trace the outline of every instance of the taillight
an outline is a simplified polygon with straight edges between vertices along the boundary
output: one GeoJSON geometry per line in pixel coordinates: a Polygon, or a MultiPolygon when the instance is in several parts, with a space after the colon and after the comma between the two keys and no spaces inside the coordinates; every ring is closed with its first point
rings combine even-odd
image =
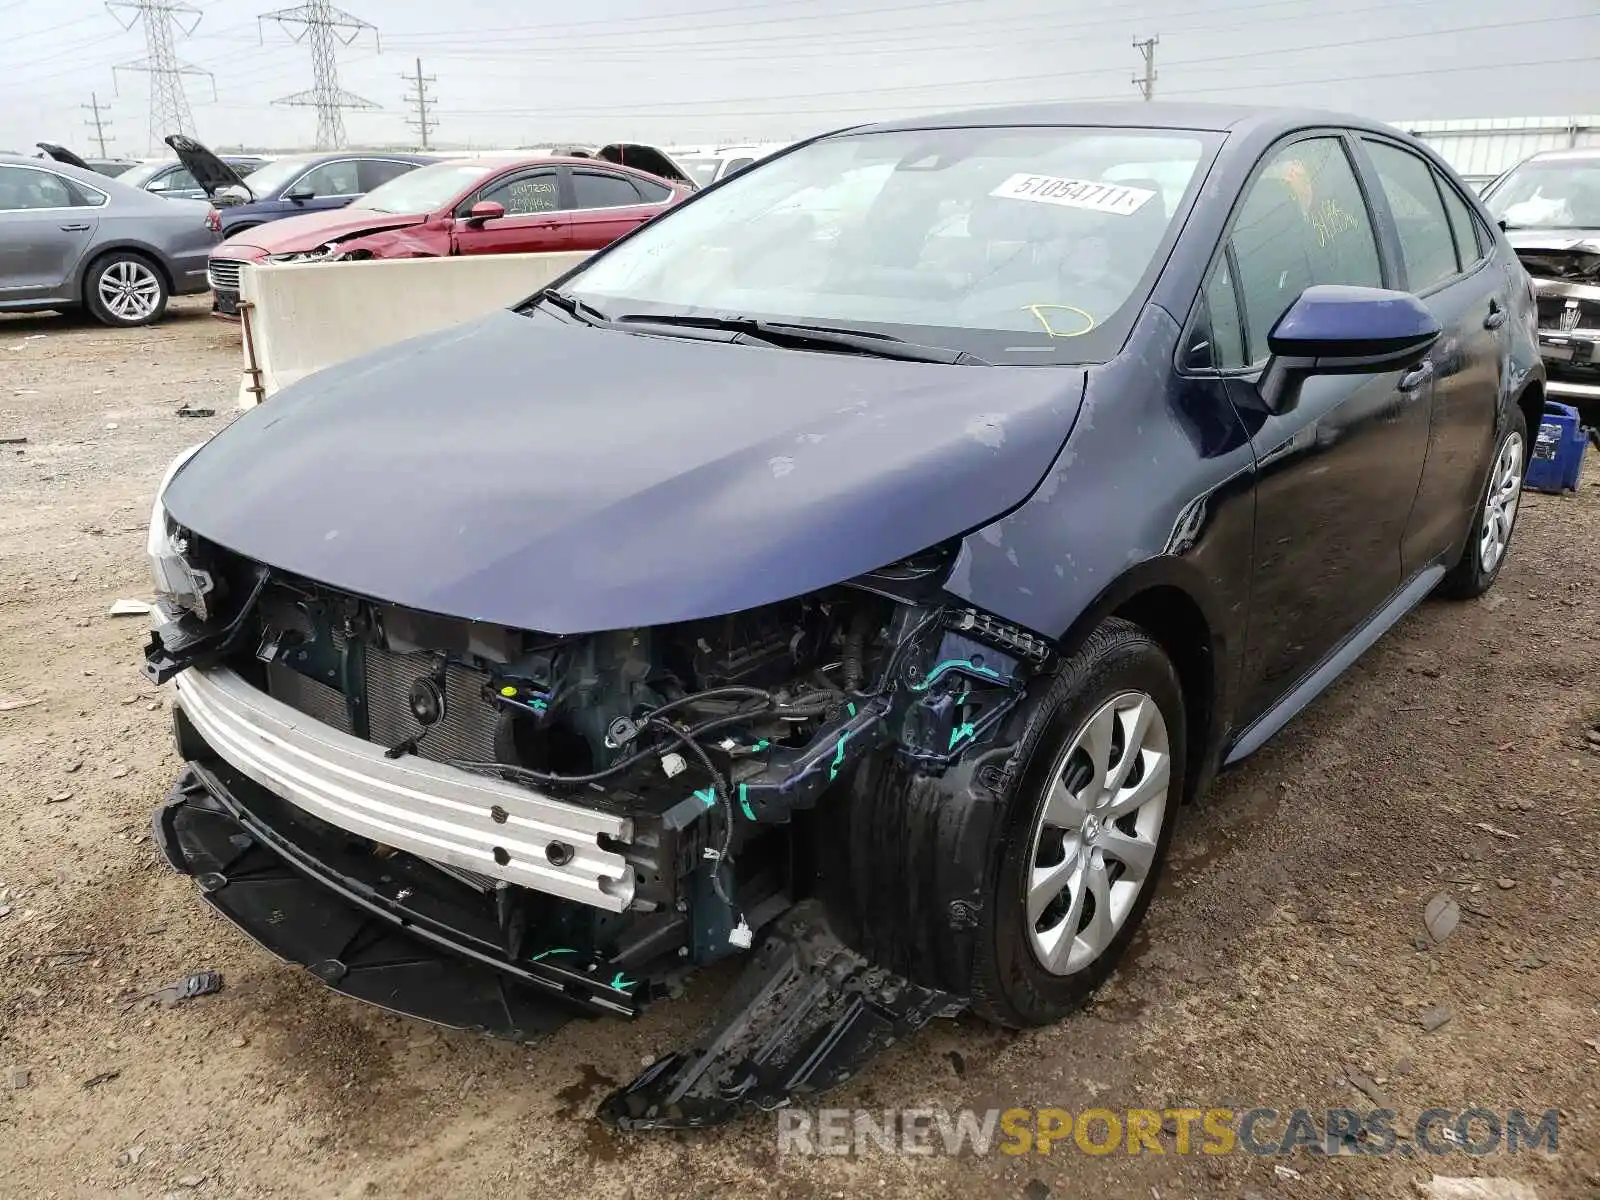
{"type": "Polygon", "coordinates": [[[206,213],[205,224],[207,229],[213,232],[221,232],[220,212],[213,208],[206,213]]]}

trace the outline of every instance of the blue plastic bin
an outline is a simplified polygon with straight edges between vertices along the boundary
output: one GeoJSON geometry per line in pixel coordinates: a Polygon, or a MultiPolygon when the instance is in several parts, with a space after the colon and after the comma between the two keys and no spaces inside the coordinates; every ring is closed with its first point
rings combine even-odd
{"type": "Polygon", "coordinates": [[[1525,486],[1537,491],[1555,493],[1577,488],[1587,441],[1577,409],[1573,406],[1547,401],[1525,476],[1525,486]]]}

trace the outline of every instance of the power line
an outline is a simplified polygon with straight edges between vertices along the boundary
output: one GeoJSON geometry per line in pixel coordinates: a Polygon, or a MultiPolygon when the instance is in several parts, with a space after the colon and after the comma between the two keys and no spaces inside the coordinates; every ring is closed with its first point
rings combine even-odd
{"type": "Polygon", "coordinates": [[[415,74],[399,77],[413,84],[415,91],[406,93],[403,98],[407,104],[415,106],[417,113],[416,119],[407,118],[407,124],[418,131],[420,139],[420,149],[424,152],[429,150],[429,136],[432,130],[437,127],[437,119],[429,116],[430,97],[426,85],[437,81],[435,76],[423,76],[420,56],[415,62],[415,74]]]}
{"type": "Polygon", "coordinates": [[[363,31],[371,30],[377,39],[377,26],[332,5],[330,0],[309,0],[299,6],[262,14],[257,21],[273,19],[286,29],[297,24],[300,32],[291,34],[294,42],[309,41],[312,50],[313,88],[278,99],[274,103],[289,106],[315,107],[317,113],[316,147],[336,150],[345,146],[344,109],[371,110],[380,106],[339,87],[337,72],[336,45],[350,46],[363,31]]]}
{"type": "Polygon", "coordinates": [[[146,47],[146,56],[128,63],[117,64],[112,72],[127,70],[148,74],[149,78],[149,146],[152,153],[158,153],[164,137],[173,133],[192,135],[194,131],[193,116],[183,86],[183,75],[210,75],[206,70],[178,61],[174,47],[175,29],[186,35],[191,34],[201,19],[201,11],[183,0],[107,0],[107,9],[125,30],[131,30],[136,23],[143,22],[146,47]],[[117,10],[127,10],[130,15],[125,22],[117,10]]]}
{"type": "Polygon", "coordinates": [[[1157,74],[1155,66],[1156,50],[1159,44],[1159,35],[1154,35],[1144,40],[1134,39],[1132,43],[1133,48],[1140,53],[1144,64],[1144,75],[1133,77],[1132,82],[1140,89],[1143,99],[1147,102],[1153,99],[1157,74]]]}
{"type": "Polygon", "coordinates": [[[97,93],[91,92],[91,105],[79,107],[92,112],[92,117],[84,121],[85,126],[92,126],[95,132],[94,136],[98,145],[99,155],[103,158],[107,157],[107,153],[105,137],[105,129],[110,126],[111,122],[103,120],[101,110],[108,109],[109,105],[102,106],[98,101],[97,93]]]}

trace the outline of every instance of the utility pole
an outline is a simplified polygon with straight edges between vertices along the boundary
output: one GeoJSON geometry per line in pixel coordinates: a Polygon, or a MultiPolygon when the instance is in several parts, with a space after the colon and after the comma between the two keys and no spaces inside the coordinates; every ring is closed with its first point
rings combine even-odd
{"type": "Polygon", "coordinates": [[[125,30],[131,30],[136,23],[143,22],[147,54],[143,58],[115,66],[112,72],[126,70],[149,74],[149,140],[151,152],[159,153],[163,138],[170,133],[192,134],[194,130],[193,116],[183,86],[183,75],[210,75],[209,71],[178,61],[174,47],[175,29],[186,36],[192,34],[201,17],[201,10],[182,0],[107,0],[107,8],[125,30]],[[121,13],[125,11],[130,14],[125,21],[121,13]]]}
{"type": "Polygon", "coordinates": [[[429,149],[429,134],[437,125],[437,119],[429,117],[428,110],[431,99],[427,92],[427,85],[437,81],[435,76],[423,76],[421,60],[416,58],[414,75],[402,75],[401,78],[414,86],[415,91],[407,93],[404,97],[406,103],[415,107],[417,111],[416,120],[408,119],[407,124],[418,131],[420,136],[420,149],[426,153],[429,149]]]}
{"type": "Polygon", "coordinates": [[[92,116],[84,121],[85,126],[92,126],[100,157],[107,158],[105,131],[112,123],[102,119],[102,110],[109,110],[109,105],[103,106],[99,104],[97,94],[91,92],[92,105],[79,107],[91,112],[92,116]]]}
{"type": "Polygon", "coordinates": [[[291,36],[295,42],[309,41],[312,50],[313,88],[277,99],[272,103],[290,106],[315,107],[317,113],[316,147],[323,149],[344,148],[346,138],[342,110],[373,110],[380,106],[339,87],[337,73],[336,46],[350,46],[364,31],[371,30],[377,39],[377,26],[332,5],[331,0],[309,0],[304,4],[259,15],[258,21],[275,20],[287,30],[291,26],[300,26],[291,36]]]}
{"type": "Polygon", "coordinates": [[[1155,67],[1156,49],[1159,44],[1159,36],[1155,35],[1143,40],[1135,39],[1132,44],[1142,57],[1144,64],[1144,75],[1133,77],[1132,82],[1140,88],[1144,101],[1152,100],[1158,75],[1155,67]]]}

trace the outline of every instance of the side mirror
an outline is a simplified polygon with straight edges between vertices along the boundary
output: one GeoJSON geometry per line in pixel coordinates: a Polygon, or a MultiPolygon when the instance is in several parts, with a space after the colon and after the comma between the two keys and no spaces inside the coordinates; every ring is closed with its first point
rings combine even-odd
{"type": "Polygon", "coordinates": [[[1337,285],[1315,285],[1306,289],[1267,335],[1271,356],[1258,387],[1264,405],[1274,413],[1291,410],[1297,397],[1299,383],[1308,376],[1330,374],[1373,374],[1406,369],[1419,363],[1441,334],[1441,327],[1427,307],[1409,293],[1373,288],[1337,285]]]}
{"type": "Polygon", "coordinates": [[[481,225],[487,221],[502,218],[507,214],[503,205],[497,202],[484,200],[476,203],[470,208],[467,218],[470,224],[481,225]]]}
{"type": "Polygon", "coordinates": [[[298,186],[284,193],[284,199],[298,203],[315,198],[315,193],[313,189],[303,186],[298,186]]]}

